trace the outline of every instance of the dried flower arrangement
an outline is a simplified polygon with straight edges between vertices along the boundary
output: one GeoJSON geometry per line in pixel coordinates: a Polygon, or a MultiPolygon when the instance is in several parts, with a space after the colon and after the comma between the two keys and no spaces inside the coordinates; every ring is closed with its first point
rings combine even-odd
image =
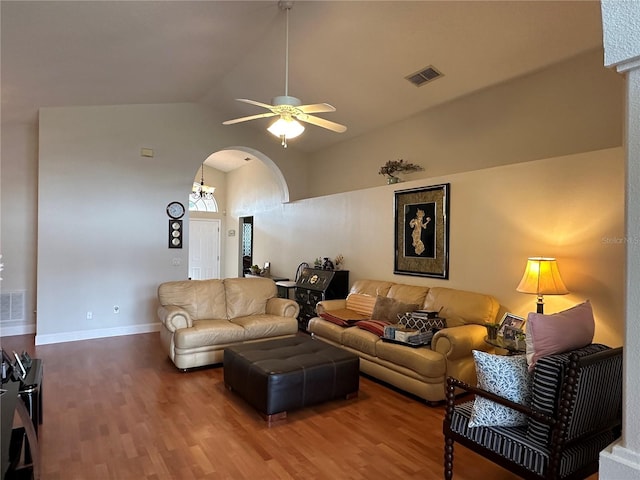
{"type": "Polygon", "coordinates": [[[408,162],[404,162],[403,158],[398,160],[389,160],[380,168],[378,173],[382,175],[386,175],[390,179],[398,179],[393,173],[399,173],[404,172],[408,173],[420,171],[424,170],[422,166],[408,162]]]}

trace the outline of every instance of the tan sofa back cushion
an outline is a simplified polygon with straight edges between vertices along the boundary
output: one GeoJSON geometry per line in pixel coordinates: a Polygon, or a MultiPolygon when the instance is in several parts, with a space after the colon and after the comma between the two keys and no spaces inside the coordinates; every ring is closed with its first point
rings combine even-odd
{"type": "Polygon", "coordinates": [[[404,303],[413,304],[418,304],[421,309],[430,288],[425,286],[418,286],[402,284],[393,284],[390,288],[386,296],[395,300],[398,300],[404,303]]]}
{"type": "Polygon", "coordinates": [[[440,316],[446,319],[447,327],[453,327],[472,323],[475,324],[481,324],[495,321],[499,306],[498,302],[493,296],[477,293],[454,289],[439,287],[432,287],[428,293],[424,304],[423,309],[431,311],[438,311],[442,308],[440,316]]]}
{"type": "Polygon", "coordinates": [[[351,288],[350,293],[356,293],[365,294],[373,297],[375,303],[375,297],[379,295],[382,296],[387,296],[389,289],[395,284],[392,282],[373,280],[358,280],[353,283],[351,288]]]}
{"type": "Polygon", "coordinates": [[[158,289],[158,297],[162,306],[173,305],[178,306],[186,310],[193,320],[220,319],[227,319],[227,315],[225,291],[223,280],[213,279],[207,280],[191,280],[168,282],[161,284],[158,289]]]}
{"type": "Polygon", "coordinates": [[[268,299],[276,297],[277,293],[277,288],[273,280],[265,278],[229,278],[224,280],[226,296],[226,312],[229,319],[245,316],[262,314],[266,314],[266,305],[268,299]]]}

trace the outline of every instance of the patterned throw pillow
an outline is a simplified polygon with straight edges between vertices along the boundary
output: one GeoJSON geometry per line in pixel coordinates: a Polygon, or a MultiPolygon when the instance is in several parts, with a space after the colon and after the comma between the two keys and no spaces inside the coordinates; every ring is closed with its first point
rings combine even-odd
{"type": "Polygon", "coordinates": [[[407,328],[412,328],[417,329],[422,332],[433,332],[446,327],[446,319],[438,317],[434,318],[427,318],[425,316],[415,312],[403,314],[398,321],[407,328]]]}
{"type": "MultiPolygon", "coordinates": [[[[490,354],[482,351],[472,350],[475,362],[478,381],[478,387],[517,403],[529,406],[531,397],[531,377],[529,373],[525,355],[506,356],[490,354]]],[[[518,426],[527,424],[527,416],[512,409],[482,397],[476,395],[468,427],[491,426],[518,426]]]]}

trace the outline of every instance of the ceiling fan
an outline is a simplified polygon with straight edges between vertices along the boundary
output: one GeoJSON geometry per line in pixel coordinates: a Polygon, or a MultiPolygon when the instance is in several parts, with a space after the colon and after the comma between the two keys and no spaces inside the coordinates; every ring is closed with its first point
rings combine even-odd
{"type": "Polygon", "coordinates": [[[246,99],[237,99],[235,100],[253,105],[269,110],[268,112],[234,119],[223,122],[224,125],[230,125],[256,119],[279,116],[280,118],[271,124],[268,129],[271,133],[280,138],[283,146],[287,148],[287,140],[298,136],[304,131],[304,127],[297,120],[324,128],[341,134],[347,130],[346,126],[310,114],[336,111],[335,107],[326,103],[303,105],[300,99],[288,95],[289,35],[289,14],[294,2],[281,0],[278,3],[279,8],[286,11],[286,38],[285,61],[285,95],[273,97],[271,105],[257,101],[246,99]]]}

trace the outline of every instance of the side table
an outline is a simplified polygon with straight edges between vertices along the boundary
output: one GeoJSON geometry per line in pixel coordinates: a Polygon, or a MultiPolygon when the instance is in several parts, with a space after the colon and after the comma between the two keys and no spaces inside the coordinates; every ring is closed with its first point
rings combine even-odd
{"type": "Polygon", "coordinates": [[[522,354],[526,353],[526,349],[525,345],[521,342],[506,340],[505,341],[503,337],[499,336],[495,339],[490,339],[485,335],[484,342],[492,346],[506,350],[508,355],[513,355],[522,354]]]}

